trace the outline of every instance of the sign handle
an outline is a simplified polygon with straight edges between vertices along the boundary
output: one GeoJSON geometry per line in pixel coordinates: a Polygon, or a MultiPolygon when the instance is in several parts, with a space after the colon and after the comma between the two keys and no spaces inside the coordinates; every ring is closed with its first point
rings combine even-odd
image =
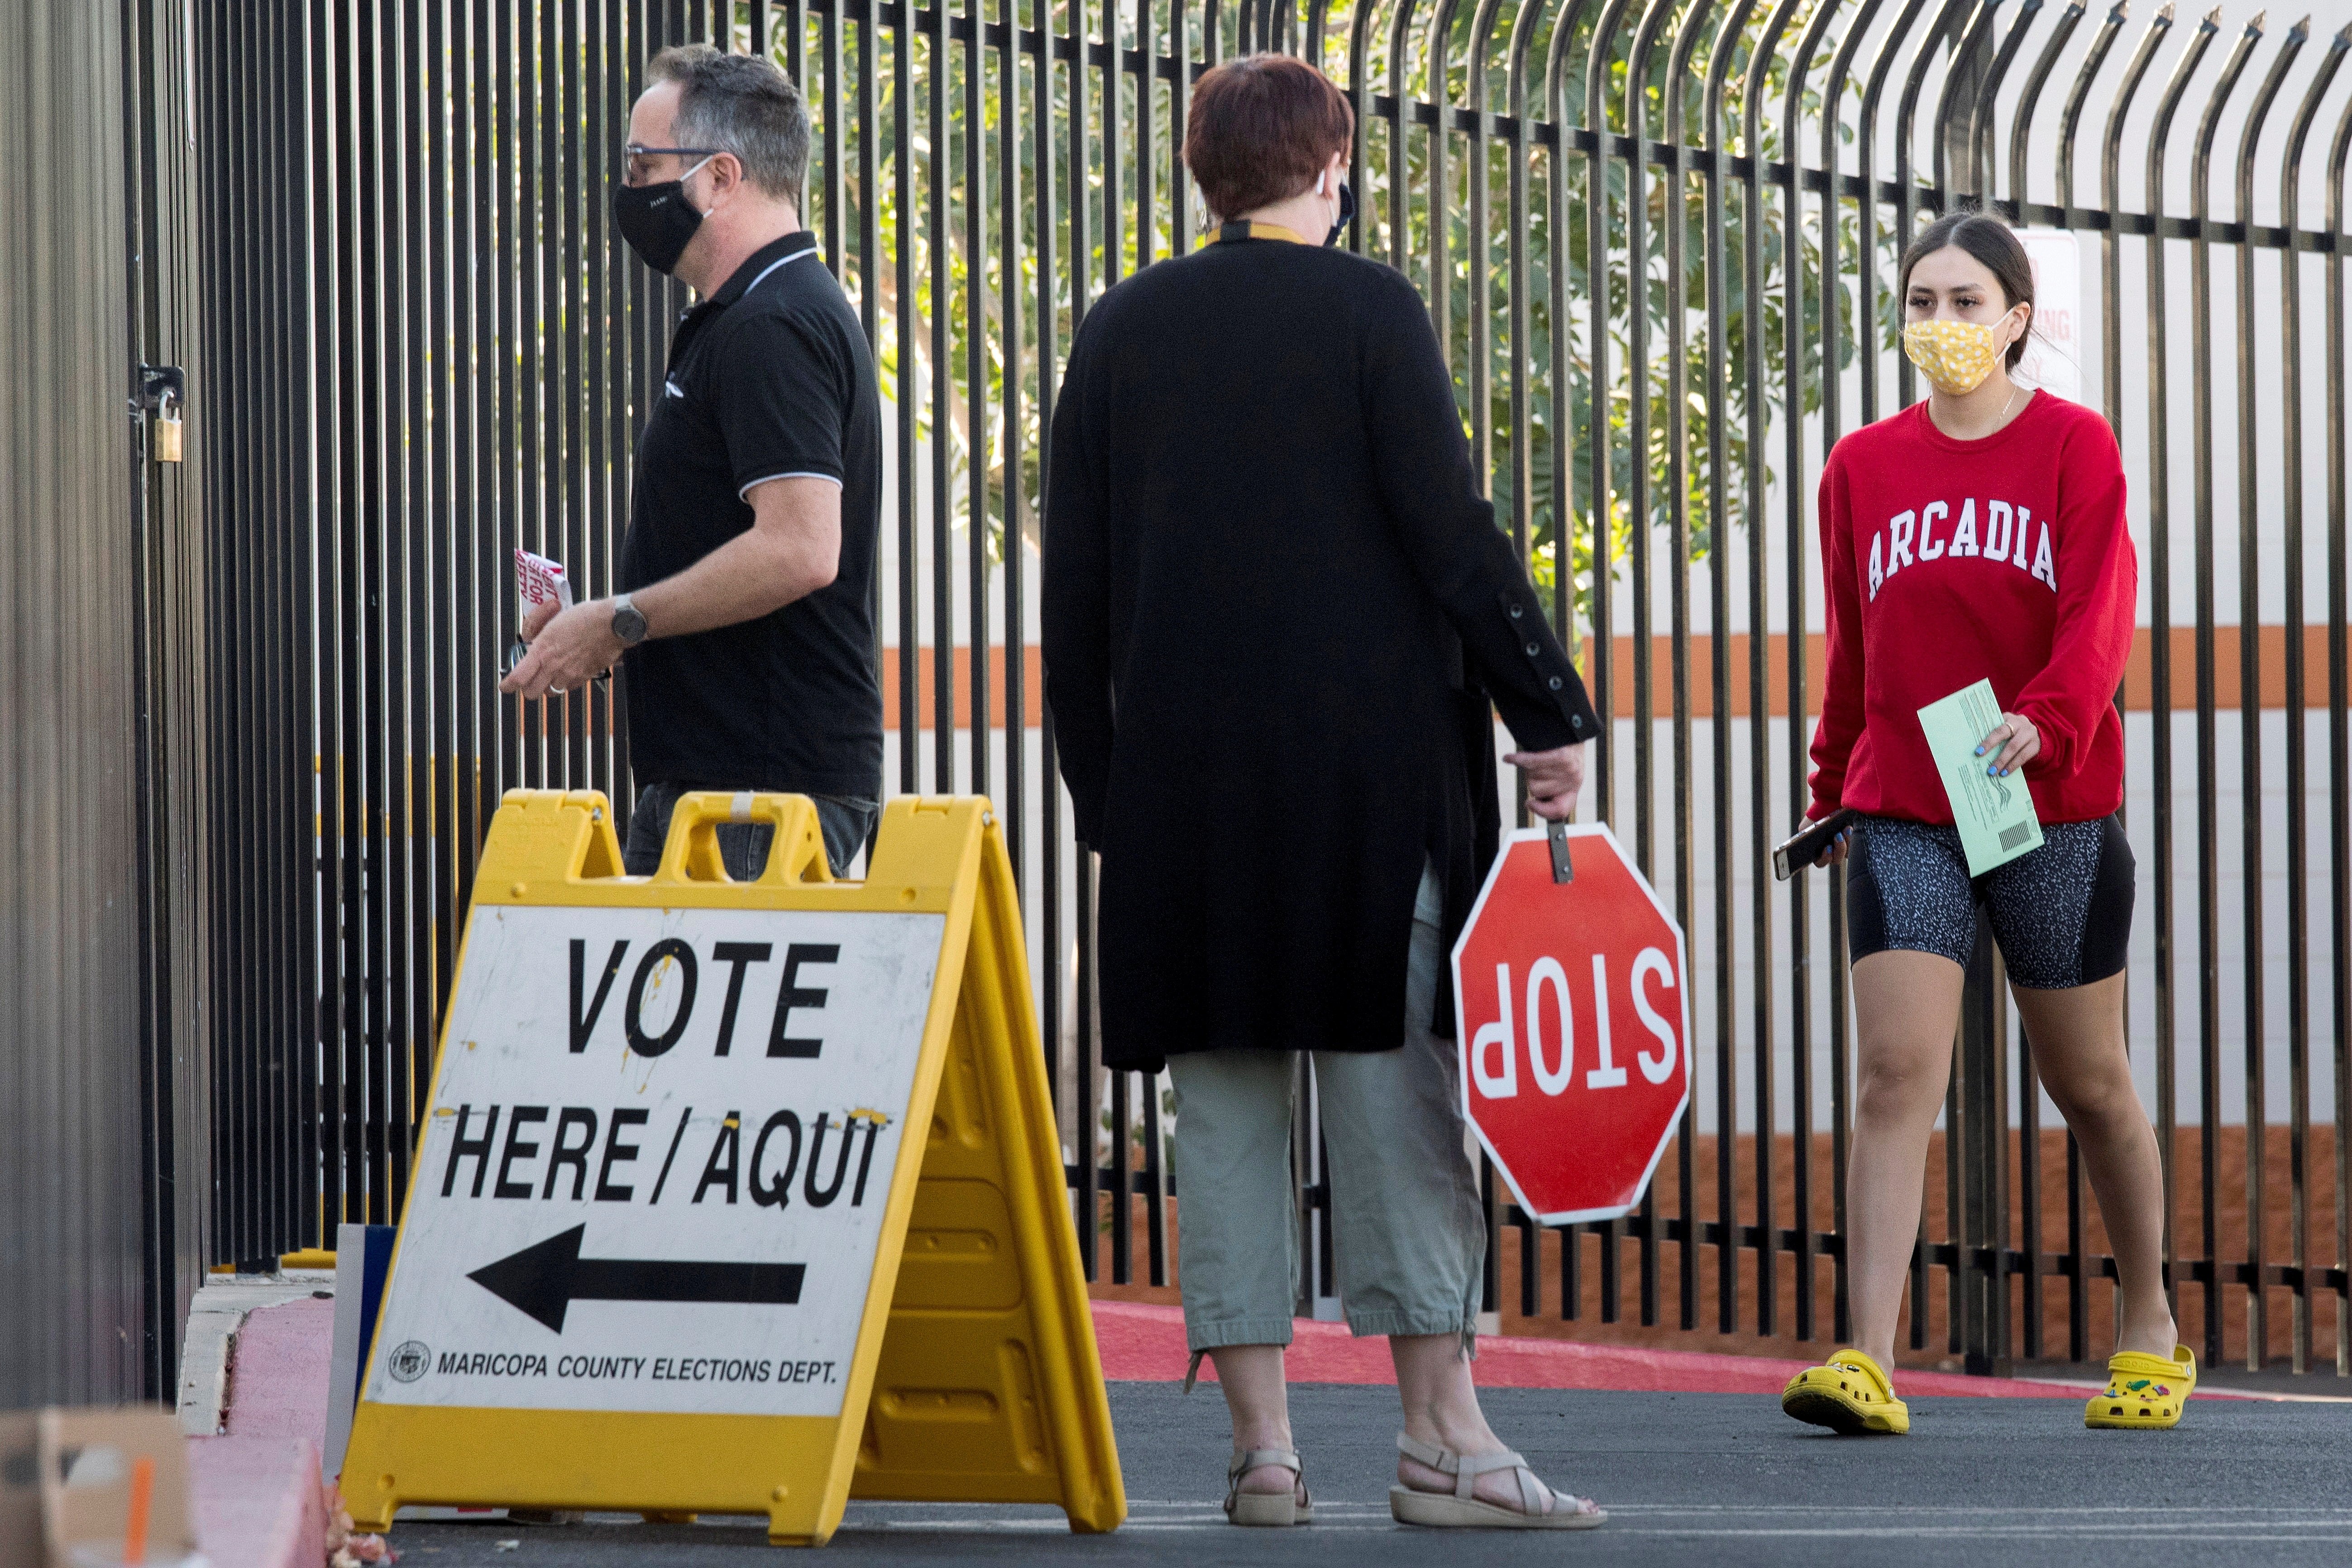
{"type": "Polygon", "coordinates": [[[1574,882],[1574,870],[1566,831],[1566,819],[1553,819],[1548,823],[1547,836],[1549,853],[1552,879],[1555,885],[1563,885],[1574,882]]]}
{"type": "Polygon", "coordinates": [[[766,822],[776,829],[766,864],[756,882],[762,885],[798,885],[829,883],[834,881],[814,804],[803,795],[744,792],[699,791],[684,794],[674,805],[661,860],[652,879],[656,882],[731,882],[715,837],[719,826],[766,822]]]}

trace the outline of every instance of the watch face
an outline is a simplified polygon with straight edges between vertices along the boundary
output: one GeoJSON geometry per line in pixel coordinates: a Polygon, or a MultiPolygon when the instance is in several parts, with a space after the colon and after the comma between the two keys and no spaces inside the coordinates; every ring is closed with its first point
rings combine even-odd
{"type": "Polygon", "coordinates": [[[632,605],[615,609],[611,625],[616,636],[627,647],[634,647],[643,639],[647,629],[645,618],[632,605]]]}

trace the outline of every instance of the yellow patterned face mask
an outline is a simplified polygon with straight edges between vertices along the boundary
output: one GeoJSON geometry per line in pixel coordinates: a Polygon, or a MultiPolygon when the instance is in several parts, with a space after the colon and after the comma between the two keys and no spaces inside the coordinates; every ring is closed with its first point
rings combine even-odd
{"type": "Polygon", "coordinates": [[[1963,395],[1981,385],[2007,349],[2008,340],[2001,331],[2014,310],[1991,325],[1964,321],[1937,320],[1906,323],[1903,337],[1905,352],[1935,388],[1950,395],[1963,395]]]}

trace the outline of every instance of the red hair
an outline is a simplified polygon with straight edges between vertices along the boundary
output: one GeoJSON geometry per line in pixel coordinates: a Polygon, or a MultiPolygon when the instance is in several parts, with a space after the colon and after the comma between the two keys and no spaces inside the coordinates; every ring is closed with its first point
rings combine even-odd
{"type": "Polygon", "coordinates": [[[1352,148],[1355,118],[1347,98],[1315,67],[1287,55],[1263,53],[1233,58],[1210,68],[1196,85],[1191,101],[1183,156],[1210,211],[1223,220],[1300,195],[1336,154],[1352,148]]]}

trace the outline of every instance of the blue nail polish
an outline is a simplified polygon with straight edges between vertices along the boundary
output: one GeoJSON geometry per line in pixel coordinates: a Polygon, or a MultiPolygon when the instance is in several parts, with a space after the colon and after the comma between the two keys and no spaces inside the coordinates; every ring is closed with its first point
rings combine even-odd
{"type": "Polygon", "coordinates": [[[1980,744],[1975,751],[1976,755],[1980,756],[1984,754],[1985,748],[1980,744]]]}
{"type": "Polygon", "coordinates": [[[1999,776],[2000,771],[1996,765],[1988,764],[1988,774],[1991,776],[1999,776]]]}

